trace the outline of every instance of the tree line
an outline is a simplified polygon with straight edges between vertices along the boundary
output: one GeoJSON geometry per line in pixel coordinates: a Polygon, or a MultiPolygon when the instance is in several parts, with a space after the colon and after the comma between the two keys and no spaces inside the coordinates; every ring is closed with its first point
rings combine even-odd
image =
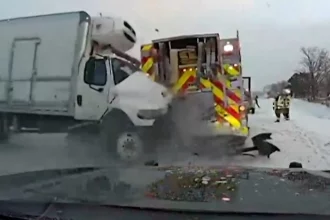
{"type": "Polygon", "coordinates": [[[314,47],[302,47],[300,50],[302,55],[299,64],[298,69],[290,77],[287,81],[280,81],[264,87],[264,92],[273,93],[277,93],[281,91],[285,88],[290,87],[295,97],[302,98],[306,98],[312,101],[318,99],[327,98],[330,94],[330,52],[324,48],[314,47]]]}

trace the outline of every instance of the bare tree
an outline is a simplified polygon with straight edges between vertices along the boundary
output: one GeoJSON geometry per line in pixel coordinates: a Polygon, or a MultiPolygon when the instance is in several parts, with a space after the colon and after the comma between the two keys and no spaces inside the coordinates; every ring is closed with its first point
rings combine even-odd
{"type": "Polygon", "coordinates": [[[300,72],[308,73],[309,75],[309,87],[310,91],[311,99],[314,100],[318,92],[318,84],[324,79],[322,79],[325,69],[329,69],[328,63],[329,59],[329,53],[326,49],[322,49],[317,47],[303,47],[302,46],[301,51],[303,55],[302,59],[300,62],[300,72]]]}
{"type": "Polygon", "coordinates": [[[327,97],[330,93],[330,58],[329,58],[325,60],[324,59],[324,63],[322,67],[322,74],[318,81],[318,85],[322,92],[320,95],[322,96],[326,95],[327,97]]]}
{"type": "Polygon", "coordinates": [[[290,83],[292,92],[295,96],[295,97],[304,98],[308,97],[309,93],[309,88],[310,84],[309,79],[309,75],[308,73],[298,72],[300,73],[295,73],[289,78],[288,82],[290,83]]]}
{"type": "Polygon", "coordinates": [[[301,49],[302,57],[300,61],[298,70],[286,81],[277,82],[269,85],[264,88],[264,92],[276,94],[288,86],[296,97],[303,98],[307,98],[311,101],[320,101],[325,100],[325,97],[329,97],[330,93],[330,55],[329,51],[323,48],[315,47],[302,47],[301,49]]]}

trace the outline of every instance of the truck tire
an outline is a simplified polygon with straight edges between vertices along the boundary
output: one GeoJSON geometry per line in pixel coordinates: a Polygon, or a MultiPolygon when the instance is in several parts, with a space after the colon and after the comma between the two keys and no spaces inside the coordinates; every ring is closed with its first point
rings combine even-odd
{"type": "Polygon", "coordinates": [[[102,120],[100,131],[102,144],[110,153],[112,157],[121,161],[128,162],[132,162],[140,160],[144,153],[144,143],[140,136],[139,136],[137,128],[131,122],[124,112],[118,110],[114,110],[111,112],[102,120]]]}
{"type": "Polygon", "coordinates": [[[7,114],[3,113],[1,113],[0,116],[0,141],[7,141],[9,139],[10,135],[10,131],[9,118],[7,114]]]}

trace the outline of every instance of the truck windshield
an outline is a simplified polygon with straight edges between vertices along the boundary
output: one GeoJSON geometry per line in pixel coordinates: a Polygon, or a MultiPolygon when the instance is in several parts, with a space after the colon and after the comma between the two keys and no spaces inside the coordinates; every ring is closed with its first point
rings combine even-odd
{"type": "Polygon", "coordinates": [[[116,58],[112,58],[111,60],[113,73],[114,75],[114,80],[116,85],[123,81],[124,80],[129,76],[135,72],[137,71],[141,71],[139,68],[127,61],[120,59],[116,58]]]}

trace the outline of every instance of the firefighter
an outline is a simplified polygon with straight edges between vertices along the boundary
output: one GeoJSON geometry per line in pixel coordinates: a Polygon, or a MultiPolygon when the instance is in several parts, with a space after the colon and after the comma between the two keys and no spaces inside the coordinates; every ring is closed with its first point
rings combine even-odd
{"type": "Polygon", "coordinates": [[[275,112],[276,118],[277,118],[275,122],[280,122],[280,117],[282,113],[285,119],[286,120],[290,120],[290,108],[291,96],[291,92],[289,89],[285,89],[281,94],[277,95],[273,103],[273,108],[275,112]]]}
{"type": "Polygon", "coordinates": [[[292,93],[290,89],[285,89],[284,92],[284,107],[283,114],[286,120],[290,120],[290,108],[292,93]]]}
{"type": "Polygon", "coordinates": [[[255,98],[255,104],[256,104],[258,108],[260,108],[258,100],[258,95],[256,95],[255,98]]]}

